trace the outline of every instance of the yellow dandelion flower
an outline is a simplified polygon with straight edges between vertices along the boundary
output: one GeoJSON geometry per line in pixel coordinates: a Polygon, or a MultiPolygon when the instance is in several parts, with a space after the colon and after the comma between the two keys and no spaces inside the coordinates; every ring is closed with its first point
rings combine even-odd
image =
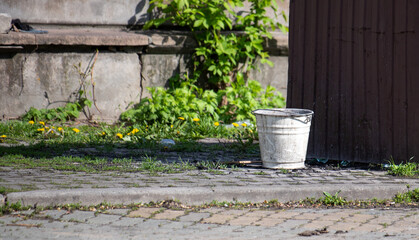
{"type": "Polygon", "coordinates": [[[140,131],[136,128],[134,128],[131,133],[134,134],[140,131]]]}
{"type": "Polygon", "coordinates": [[[3,138],[7,138],[7,136],[5,135],[1,135],[0,137],[3,138]]]}
{"type": "Polygon", "coordinates": [[[36,122],[33,121],[29,121],[28,123],[32,125],[36,122]]]}
{"type": "Polygon", "coordinates": [[[170,125],[171,128],[173,128],[173,125],[170,125]]]}
{"type": "Polygon", "coordinates": [[[45,126],[45,122],[41,121],[38,123],[45,126]]]}
{"type": "Polygon", "coordinates": [[[130,132],[126,135],[129,136],[131,135],[131,132],[130,132]]]}
{"type": "Polygon", "coordinates": [[[53,129],[52,131],[51,129],[51,133],[54,133],[53,129]]]}
{"type": "Polygon", "coordinates": [[[178,132],[177,130],[177,134],[180,134],[179,130],[178,132]]]}
{"type": "Polygon", "coordinates": [[[185,120],[185,118],[183,117],[178,117],[179,120],[185,120]]]}
{"type": "Polygon", "coordinates": [[[49,127],[45,127],[45,129],[49,129],[49,127]]]}
{"type": "Polygon", "coordinates": [[[106,135],[106,133],[104,132],[102,132],[102,136],[106,135]]]}
{"type": "Polygon", "coordinates": [[[46,130],[43,128],[38,128],[37,131],[38,131],[42,132],[46,130]]]}
{"type": "Polygon", "coordinates": [[[215,127],[216,126],[219,126],[220,125],[219,122],[214,122],[215,127]]]}
{"type": "Polygon", "coordinates": [[[191,119],[195,122],[197,122],[201,120],[198,118],[195,118],[191,119]]]}
{"type": "Polygon", "coordinates": [[[63,131],[63,128],[62,127],[58,127],[57,131],[58,130],[59,131],[63,131]]]}
{"type": "Polygon", "coordinates": [[[120,133],[118,133],[115,135],[121,139],[123,138],[123,135],[120,133]]]}
{"type": "Polygon", "coordinates": [[[72,130],[77,133],[79,133],[81,131],[79,130],[80,129],[74,128],[72,130]]]}
{"type": "Polygon", "coordinates": [[[248,125],[246,123],[242,123],[241,126],[246,127],[248,125]]]}
{"type": "Polygon", "coordinates": [[[236,123],[232,123],[232,124],[234,127],[238,127],[240,125],[236,123]]]}

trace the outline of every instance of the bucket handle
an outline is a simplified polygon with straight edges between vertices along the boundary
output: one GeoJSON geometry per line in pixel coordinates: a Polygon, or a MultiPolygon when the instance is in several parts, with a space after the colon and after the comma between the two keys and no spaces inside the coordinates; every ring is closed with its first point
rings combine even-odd
{"type": "Polygon", "coordinates": [[[309,121],[310,123],[312,119],[312,115],[308,115],[310,116],[307,116],[305,120],[302,120],[294,118],[294,120],[299,121],[305,124],[309,123],[309,121]]]}

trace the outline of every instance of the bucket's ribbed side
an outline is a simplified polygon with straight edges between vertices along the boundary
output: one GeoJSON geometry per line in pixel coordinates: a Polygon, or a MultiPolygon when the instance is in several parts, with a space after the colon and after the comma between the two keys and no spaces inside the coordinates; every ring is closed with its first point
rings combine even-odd
{"type": "Polygon", "coordinates": [[[285,169],[291,169],[304,168],[311,122],[311,116],[308,118],[307,116],[295,117],[262,115],[256,114],[262,162],[264,167],[278,169],[278,168],[285,169]]]}

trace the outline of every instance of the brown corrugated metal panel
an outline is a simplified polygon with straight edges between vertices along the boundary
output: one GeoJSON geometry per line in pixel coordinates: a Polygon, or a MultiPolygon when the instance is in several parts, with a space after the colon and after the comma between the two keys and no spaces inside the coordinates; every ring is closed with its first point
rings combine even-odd
{"type": "Polygon", "coordinates": [[[419,16],[419,0],[292,0],[290,4],[289,69],[289,77],[287,107],[314,109],[315,116],[313,121],[307,157],[363,162],[383,163],[392,157],[398,162],[405,161],[414,156],[414,161],[419,162],[419,16]]]}

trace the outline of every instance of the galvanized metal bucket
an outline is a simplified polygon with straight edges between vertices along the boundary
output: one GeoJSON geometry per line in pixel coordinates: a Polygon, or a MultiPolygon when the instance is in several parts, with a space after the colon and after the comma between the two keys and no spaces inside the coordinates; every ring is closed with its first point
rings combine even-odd
{"type": "Polygon", "coordinates": [[[297,169],[305,167],[304,161],[305,162],[310,129],[312,118],[314,112],[306,109],[295,109],[290,108],[286,109],[260,109],[252,112],[256,117],[261,155],[263,166],[267,168],[278,169],[297,169]]]}

